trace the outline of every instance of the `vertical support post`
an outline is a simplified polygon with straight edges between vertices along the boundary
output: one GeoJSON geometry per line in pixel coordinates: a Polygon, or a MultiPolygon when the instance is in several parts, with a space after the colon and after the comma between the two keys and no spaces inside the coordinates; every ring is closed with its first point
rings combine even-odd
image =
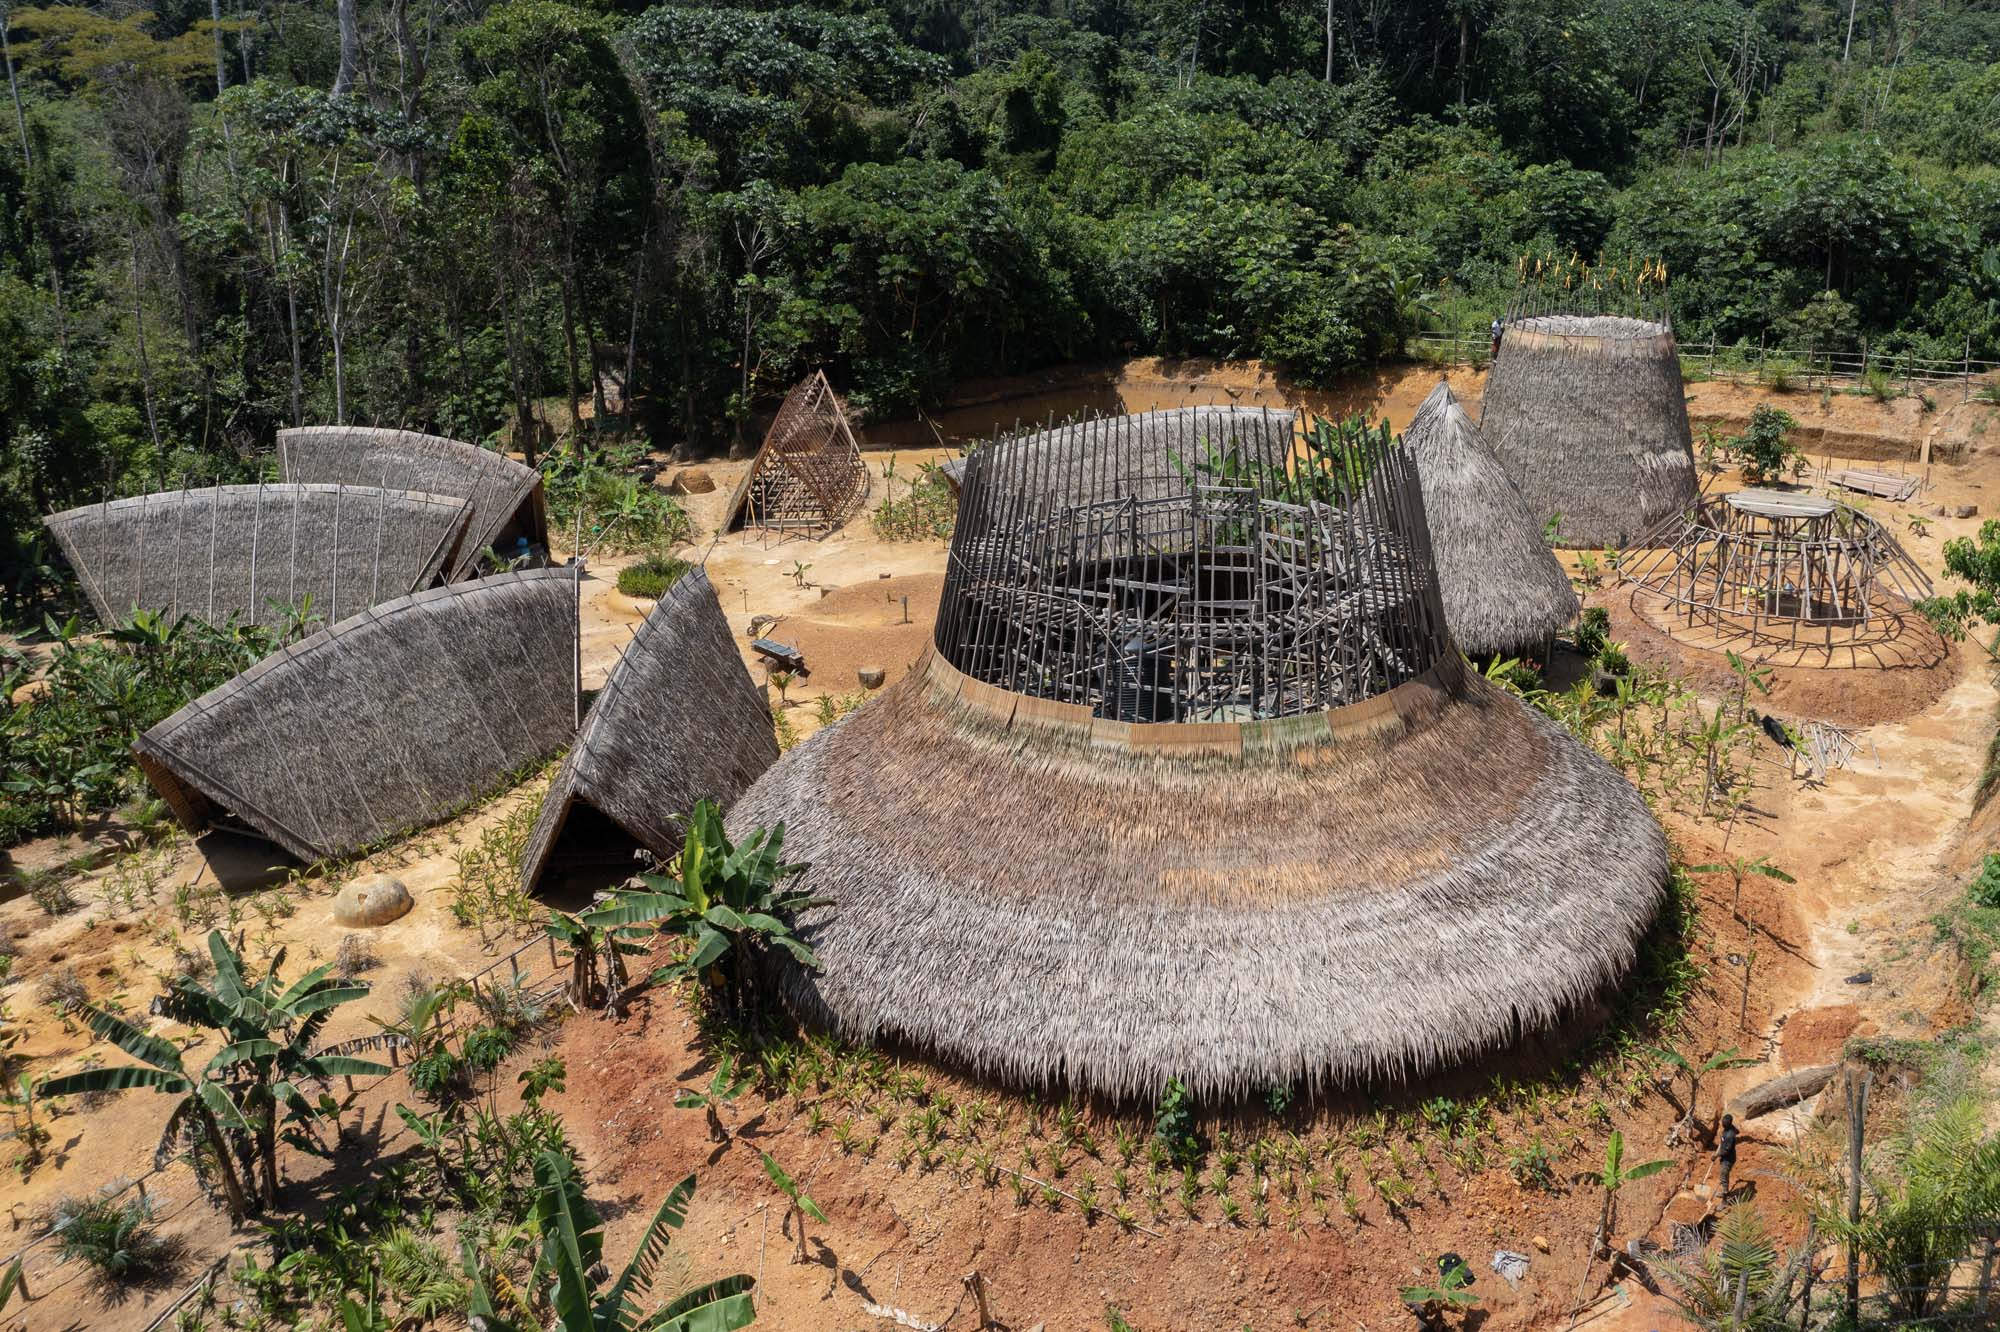
{"type": "Polygon", "coordinates": [[[981,1332],[996,1325],[990,1311],[986,1287],[982,1274],[976,1269],[962,1276],[962,1283],[966,1289],[974,1298],[979,1318],[977,1326],[981,1332]]]}
{"type": "MultiPolygon", "coordinates": [[[[1861,1175],[1867,1099],[1873,1071],[1864,1071],[1858,1082],[1850,1071],[1845,1084],[1849,1126],[1847,1207],[1850,1226],[1858,1225],[1861,1213],[1862,1180],[1861,1175]]],[[[1846,1280],[1846,1315],[1850,1325],[1858,1320],[1860,1280],[1860,1253],[1858,1247],[1849,1242],[1846,1280]]]]}

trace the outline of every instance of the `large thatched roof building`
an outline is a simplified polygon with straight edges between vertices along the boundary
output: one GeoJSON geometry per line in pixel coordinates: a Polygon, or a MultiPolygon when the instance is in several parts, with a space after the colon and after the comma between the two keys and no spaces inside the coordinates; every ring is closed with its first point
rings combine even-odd
{"type": "Polygon", "coordinates": [[[278,445],[283,480],[294,482],[317,482],[404,488],[467,499],[471,510],[466,532],[445,574],[452,581],[475,574],[482,550],[491,548],[503,557],[511,556],[524,540],[531,547],[548,547],[548,515],[541,474],[500,453],[458,440],[395,429],[352,426],[313,426],[279,430],[278,445]]]}
{"type": "Polygon", "coordinates": [[[522,861],[522,887],[533,893],[547,870],[560,865],[628,863],[637,848],[664,859],[678,851],[685,830],[675,821],[705,797],[725,810],[779,754],[765,700],[745,668],[706,573],[697,569],[684,575],[658,600],[594,701],[544,802],[522,861]]]}
{"type": "Polygon", "coordinates": [[[166,491],[67,510],[45,519],[103,624],[117,624],[136,608],[208,620],[257,623],[271,620],[274,606],[290,608],[310,596],[314,612],[329,623],[429,585],[455,553],[465,531],[469,505],[461,498],[364,486],[263,484],[166,491]]]}
{"type": "Polygon", "coordinates": [[[1676,343],[1670,324],[1616,315],[1543,314],[1509,321],[1484,392],[1481,433],[1520,490],[1539,526],[1560,515],[1557,543],[1567,547],[1623,547],[1696,499],[1698,488],[1676,343]]]}
{"type": "Polygon", "coordinates": [[[830,902],[800,921],[823,969],[787,973],[787,995],[803,1015],[854,1038],[904,1040],[984,1074],[1144,1098],[1178,1075],[1201,1094],[1416,1074],[1550,1027],[1624,972],[1656,910],[1667,872],[1666,839],[1631,786],[1554,724],[1465,669],[1445,630],[1409,456],[1381,435],[1342,450],[1314,493],[1301,496],[1286,469],[1238,472],[1244,486],[1154,488],[1198,443],[1191,435],[1132,452],[1061,504],[1026,497],[1033,451],[1001,444],[970,457],[932,653],[883,697],[787,753],[749,789],[728,818],[734,834],[784,822],[786,858],[810,863],[802,884],[830,902]]]}
{"type": "Polygon", "coordinates": [[[843,402],[818,370],[788,391],[757,454],[727,501],[724,531],[748,528],[824,535],[838,529],[866,500],[870,479],[843,402]]]}
{"type": "Polygon", "coordinates": [[[1542,529],[1448,385],[1441,381],[1420,407],[1403,438],[1419,475],[1446,622],[1453,639],[1462,650],[1477,655],[1538,650],[1576,618],[1580,605],[1574,587],[1544,539],[1542,529]]]}
{"type": "Polygon", "coordinates": [[[305,861],[347,854],[444,816],[560,749],[574,731],[577,615],[572,572],[552,569],[503,575],[432,589],[364,611],[267,658],[149,729],[132,746],[143,770],[183,826],[196,834],[220,823],[262,835],[305,861]]]}

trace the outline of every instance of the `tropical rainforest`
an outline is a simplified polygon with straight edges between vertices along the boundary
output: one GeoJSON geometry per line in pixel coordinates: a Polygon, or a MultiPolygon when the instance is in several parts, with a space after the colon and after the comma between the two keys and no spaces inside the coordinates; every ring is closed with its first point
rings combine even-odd
{"type": "Polygon", "coordinates": [[[266,470],[277,428],[316,421],[399,425],[541,453],[611,435],[699,453],[732,445],[793,378],[820,366],[865,414],[908,413],[966,378],[1129,354],[1259,357],[1308,384],[1397,351],[1416,330],[1484,329],[1532,261],[1664,267],[1682,338],[1994,360],[2000,347],[2000,5],[1950,0],[880,0],[803,5],[523,0],[118,0],[25,7],[0,8],[10,103],[0,135],[0,586],[15,617],[57,580],[39,514],[178,478],[245,479],[266,470]]]}

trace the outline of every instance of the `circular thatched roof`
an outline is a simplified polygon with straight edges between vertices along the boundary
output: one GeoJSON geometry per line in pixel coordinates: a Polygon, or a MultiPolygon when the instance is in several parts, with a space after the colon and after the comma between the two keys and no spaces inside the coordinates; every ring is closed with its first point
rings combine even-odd
{"type": "Polygon", "coordinates": [[[935,655],[882,698],[787,754],[743,796],[728,820],[735,833],[784,822],[786,859],[810,863],[803,882],[830,902],[801,920],[823,969],[788,972],[787,995],[803,1016],[855,1039],[904,1039],[987,1076],[1145,1098],[1179,1075],[1200,1095],[1230,1095],[1286,1083],[1373,1080],[1419,1074],[1546,1028],[1624,972],[1656,910],[1668,869],[1666,839],[1631,785],[1549,721],[1447,658],[1423,677],[1370,700],[1313,715],[1250,723],[1129,725],[980,684],[935,655]]]}
{"type": "Polygon", "coordinates": [[[1562,730],[1467,670],[1445,631],[1410,453],[1378,431],[1218,449],[1209,423],[1112,430],[1077,441],[1090,465],[1004,444],[970,457],[931,656],[887,695],[784,756],[745,792],[728,819],[736,833],[784,822],[786,859],[808,862],[804,886],[830,902],[800,919],[824,969],[788,974],[788,995],[803,1015],[858,1039],[905,1039],[987,1075],[1137,1098],[1178,1076],[1202,1094],[1417,1074],[1549,1025],[1628,967],[1667,877],[1665,838],[1632,787],[1562,730]]]}
{"type": "Polygon", "coordinates": [[[1519,488],[1538,527],[1560,514],[1558,544],[1568,547],[1623,547],[1696,499],[1698,489],[1676,343],[1669,325],[1621,316],[1549,314],[1509,321],[1484,391],[1482,435],[1519,488]]]}
{"type": "Polygon", "coordinates": [[[1448,630],[1459,647],[1472,654],[1512,652],[1539,645],[1575,620],[1580,604],[1570,581],[1546,543],[1540,525],[1448,386],[1441,381],[1420,407],[1403,440],[1416,463],[1448,630]]]}

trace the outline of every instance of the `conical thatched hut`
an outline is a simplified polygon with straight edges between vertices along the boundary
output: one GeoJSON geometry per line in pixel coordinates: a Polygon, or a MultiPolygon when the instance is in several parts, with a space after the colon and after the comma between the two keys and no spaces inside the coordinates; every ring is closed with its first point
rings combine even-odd
{"type": "Polygon", "coordinates": [[[803,1016],[857,1039],[906,1041],[988,1076],[1145,1098],[1177,1075],[1200,1094],[1414,1075],[1550,1028],[1625,971],[1656,910],[1668,872],[1665,837],[1632,787],[1556,725],[1466,670],[1445,632],[1409,456],[1380,435],[1321,462],[1325,486],[1300,497],[1274,441],[1242,487],[1160,486],[1199,445],[1192,432],[1130,453],[1059,504],[1031,494],[1032,451],[1001,445],[970,457],[932,653],[883,697],[784,755],[740,800],[728,819],[734,835],[784,822],[786,859],[808,862],[801,886],[831,901],[800,918],[823,969],[787,972],[786,993],[803,1016]]]}
{"type": "Polygon", "coordinates": [[[1541,528],[1447,384],[1440,382],[1420,407],[1403,439],[1419,475],[1446,622],[1453,639],[1463,651],[1478,655],[1539,651],[1579,614],[1579,599],[1565,572],[1545,542],[1541,528]]]}
{"type": "Polygon", "coordinates": [[[469,507],[463,498],[363,486],[259,484],[162,492],[68,510],[45,519],[104,625],[117,624],[135,608],[208,620],[259,623],[273,618],[272,605],[290,607],[310,596],[315,613],[330,623],[431,584],[454,554],[465,530],[469,507]]]}
{"type": "Polygon", "coordinates": [[[541,473],[501,454],[466,442],[404,430],[350,426],[318,426],[279,430],[278,441],[282,477],[287,481],[398,487],[467,499],[471,510],[465,535],[445,573],[450,582],[475,574],[481,552],[490,547],[505,558],[515,552],[522,542],[547,550],[548,518],[541,473]]]}
{"type": "Polygon", "coordinates": [[[843,403],[819,370],[788,391],[755,458],[728,500],[724,530],[747,528],[826,534],[838,529],[865,501],[870,480],[843,403]]]}
{"type": "Polygon", "coordinates": [[[533,893],[547,869],[561,864],[628,864],[635,849],[645,849],[664,860],[678,851],[684,832],[674,820],[706,797],[725,809],[779,756],[764,694],[750,680],[705,571],[685,573],[656,603],[595,700],[545,800],[522,861],[522,888],[533,893]]]}
{"type": "MultiPolygon", "coordinates": [[[[1295,411],[1224,405],[1201,405],[1116,416],[1092,416],[1050,425],[986,445],[992,448],[1003,442],[1036,460],[1028,481],[1058,496],[1087,485],[1108,465],[1145,458],[1159,474],[1150,484],[1177,489],[1184,469],[1201,460],[1206,453],[1286,456],[1301,426],[1295,411]],[[1182,458],[1179,449],[1191,449],[1192,456],[1182,458]]],[[[942,464],[939,469],[953,488],[961,488],[969,459],[962,456],[942,464]]],[[[1125,482],[1135,493],[1144,491],[1149,483],[1134,472],[1125,482]]]]}
{"type": "Polygon", "coordinates": [[[1623,316],[1547,314],[1509,321],[1483,395],[1482,436],[1516,483],[1539,527],[1560,514],[1557,543],[1567,547],[1623,547],[1697,498],[1698,486],[1676,344],[1670,324],[1623,316]]]}
{"type": "Polygon", "coordinates": [[[154,726],[132,745],[141,767],[184,828],[196,834],[222,823],[263,836],[304,860],[345,855],[444,816],[563,747],[575,727],[576,592],[570,571],[551,569],[509,574],[431,589],[360,613],[275,654],[154,726]]]}

